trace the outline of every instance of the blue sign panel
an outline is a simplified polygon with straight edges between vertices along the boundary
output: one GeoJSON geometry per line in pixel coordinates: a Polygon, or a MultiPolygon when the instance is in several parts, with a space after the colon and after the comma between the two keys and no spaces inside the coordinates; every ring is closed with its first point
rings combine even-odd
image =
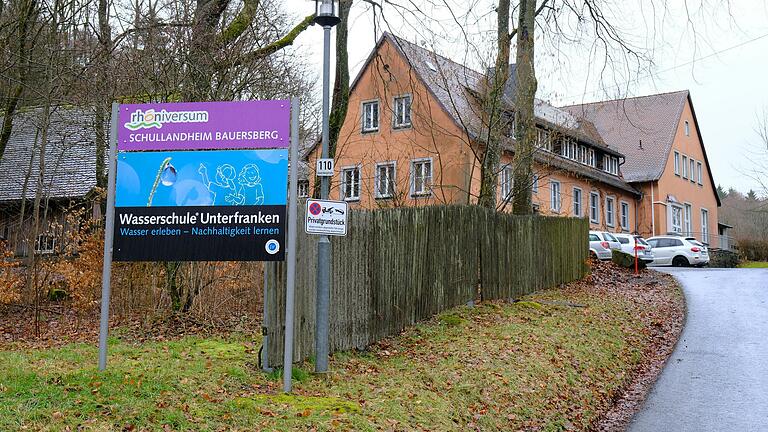
{"type": "Polygon", "coordinates": [[[155,151],[151,152],[122,152],[117,156],[114,261],[223,261],[227,260],[250,261],[278,261],[284,259],[285,221],[286,217],[288,153],[285,149],[270,150],[155,151]]]}
{"type": "Polygon", "coordinates": [[[287,149],[273,150],[174,151],[162,152],[122,152],[118,157],[116,187],[116,207],[134,206],[158,207],[197,206],[286,205],[287,196],[287,178],[288,158],[287,149]]]}

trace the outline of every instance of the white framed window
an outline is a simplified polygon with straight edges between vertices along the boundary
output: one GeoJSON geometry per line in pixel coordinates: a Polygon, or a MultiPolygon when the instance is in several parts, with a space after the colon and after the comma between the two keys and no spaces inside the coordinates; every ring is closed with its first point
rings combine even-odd
{"type": "Polygon", "coordinates": [[[586,146],[580,145],[579,148],[579,161],[583,164],[588,164],[588,150],[586,146]]]}
{"type": "Polygon", "coordinates": [[[684,206],[684,217],[683,221],[684,225],[684,231],[685,235],[690,236],[692,235],[692,208],[691,204],[686,203],[684,206]]]}
{"type": "Polygon", "coordinates": [[[372,101],[367,101],[362,103],[362,132],[374,132],[379,130],[379,100],[374,100],[372,101]]]}
{"type": "Polygon", "coordinates": [[[297,196],[300,198],[305,198],[309,196],[309,181],[307,180],[301,180],[299,181],[298,182],[298,187],[297,196]]]}
{"type": "Polygon", "coordinates": [[[393,128],[397,129],[410,127],[412,125],[411,120],[411,113],[412,95],[403,95],[403,96],[394,97],[393,128]]]}
{"type": "Polygon", "coordinates": [[[688,121],[686,120],[684,123],[684,131],[686,136],[690,136],[690,125],[688,121]]]}
{"type": "Polygon", "coordinates": [[[538,194],[539,190],[539,176],[535,174],[533,177],[533,180],[531,188],[532,189],[532,193],[537,194],[538,194]]]}
{"type": "Polygon", "coordinates": [[[561,210],[561,201],[562,203],[561,194],[561,185],[559,181],[550,180],[550,207],[553,212],[559,213],[561,210]]]}
{"type": "Polygon", "coordinates": [[[674,153],[674,174],[678,176],[680,176],[680,154],[677,150],[674,153]]]}
{"type": "Polygon", "coordinates": [[[683,208],[679,206],[675,205],[669,206],[671,213],[671,224],[672,232],[678,233],[682,233],[683,229],[683,208]]]}
{"type": "Polygon", "coordinates": [[[582,217],[582,189],[574,187],[573,190],[573,212],[575,217],[582,217]]]}
{"type": "Polygon", "coordinates": [[[375,194],[376,198],[390,198],[394,197],[396,180],[396,161],[388,161],[390,162],[377,163],[375,166],[375,194]]]}
{"type": "Polygon", "coordinates": [[[599,206],[600,202],[599,197],[599,193],[594,191],[590,193],[590,222],[595,223],[595,224],[599,223],[600,217],[600,211],[599,206]]]}
{"type": "Polygon", "coordinates": [[[604,171],[614,175],[618,175],[618,158],[614,156],[607,155],[603,155],[603,169],[604,171]]]}
{"type": "Polygon", "coordinates": [[[572,139],[568,138],[563,140],[561,151],[561,155],[569,159],[574,160],[578,160],[578,144],[572,139]]]}
{"type": "Polygon", "coordinates": [[[701,222],[702,238],[702,242],[709,245],[709,232],[708,213],[707,209],[701,208],[701,222]]]}
{"type": "Polygon", "coordinates": [[[537,128],[537,146],[547,151],[552,151],[552,145],[551,141],[550,132],[545,129],[537,128]]]}
{"type": "Polygon", "coordinates": [[[341,199],[347,201],[356,201],[360,199],[360,169],[359,165],[354,167],[348,167],[341,170],[342,183],[341,192],[341,199]]]}
{"type": "Polygon", "coordinates": [[[432,176],[432,162],[431,158],[425,158],[421,159],[415,159],[411,161],[411,196],[425,196],[431,194],[432,176]]]}
{"type": "Polygon", "coordinates": [[[35,242],[35,253],[42,254],[53,254],[55,250],[56,241],[56,237],[50,234],[39,234],[35,242]]]}
{"type": "Polygon", "coordinates": [[[606,225],[610,227],[615,227],[615,197],[606,197],[606,204],[605,202],[606,207],[605,212],[606,210],[606,225]]]}
{"type": "Polygon", "coordinates": [[[687,169],[688,165],[688,157],[685,155],[683,155],[682,158],[682,178],[687,179],[688,177],[688,173],[687,169]]]}
{"type": "Polygon", "coordinates": [[[624,201],[620,201],[620,225],[623,231],[629,231],[629,214],[630,208],[628,203],[624,201]]]}
{"type": "Polygon", "coordinates": [[[500,184],[501,199],[507,201],[512,197],[513,187],[513,170],[511,165],[507,164],[508,165],[504,165],[500,172],[499,180],[500,184]]]}
{"type": "Polygon", "coordinates": [[[703,185],[702,180],[702,173],[703,171],[702,167],[702,163],[703,162],[699,161],[697,163],[697,182],[699,185],[703,185]]]}
{"type": "Polygon", "coordinates": [[[690,180],[691,182],[695,182],[695,163],[696,161],[692,158],[689,159],[690,167],[690,171],[689,169],[690,176],[690,180]]]}

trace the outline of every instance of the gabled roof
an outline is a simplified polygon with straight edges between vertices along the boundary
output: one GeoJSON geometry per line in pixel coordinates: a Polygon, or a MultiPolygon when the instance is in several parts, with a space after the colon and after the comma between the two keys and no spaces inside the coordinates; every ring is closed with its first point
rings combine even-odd
{"type": "MultiPolygon", "coordinates": [[[[460,129],[465,130],[471,139],[480,141],[483,129],[481,105],[477,102],[487,83],[486,75],[390,33],[385,32],[380,38],[361,69],[351,84],[350,93],[353,92],[385,41],[390,41],[410,66],[415,76],[460,129]]],[[[534,110],[537,124],[552,130],[560,130],[606,152],[621,157],[625,155],[605,145],[596,128],[587,120],[578,118],[566,111],[553,106],[537,98],[534,103],[534,110]]],[[[580,175],[598,180],[634,194],[640,194],[637,190],[620,178],[603,172],[598,169],[566,160],[548,153],[535,158],[540,162],[576,172],[580,175]]],[[[509,110],[514,110],[514,85],[508,85],[502,100],[509,110]]],[[[512,139],[503,144],[507,150],[514,151],[514,143],[512,139]]],[[[311,147],[305,156],[310,155],[311,147]]]]}
{"type": "MultiPolygon", "coordinates": [[[[488,79],[486,75],[397,36],[384,32],[374,52],[387,37],[403,56],[435,98],[455,122],[469,133],[472,139],[478,140],[483,130],[482,115],[482,108],[477,102],[477,95],[484,93],[488,79]]],[[[537,124],[552,129],[559,129],[583,141],[617,156],[623,156],[620,152],[605,145],[588,120],[578,118],[542,100],[535,99],[534,110],[537,124]]],[[[503,99],[507,109],[514,110],[514,79],[508,81],[503,99]]],[[[515,65],[511,65],[510,71],[515,71],[515,65]]],[[[353,88],[362,73],[362,71],[353,84],[353,88]]]]}
{"type": "MultiPolygon", "coordinates": [[[[662,176],[670,153],[685,104],[689,103],[693,115],[695,130],[702,145],[702,151],[712,187],[716,190],[715,184],[709,164],[690,94],[687,90],[674,92],[561,107],[575,116],[587,119],[593,123],[608,146],[615,148],[627,157],[621,171],[625,180],[631,183],[636,182],[656,181],[662,176]]],[[[719,207],[720,200],[715,193],[719,207]]]]}
{"type": "MultiPolygon", "coordinates": [[[[87,109],[56,107],[51,113],[45,157],[45,173],[43,177],[43,197],[53,199],[83,197],[96,185],[95,167],[96,152],[93,123],[95,114],[87,109]]],[[[42,109],[32,109],[28,111],[17,113],[14,117],[12,133],[0,163],[0,202],[21,200],[24,195],[27,199],[35,197],[39,172],[39,148],[42,124],[42,109]],[[27,178],[29,179],[24,194],[24,185],[27,178]]]]}

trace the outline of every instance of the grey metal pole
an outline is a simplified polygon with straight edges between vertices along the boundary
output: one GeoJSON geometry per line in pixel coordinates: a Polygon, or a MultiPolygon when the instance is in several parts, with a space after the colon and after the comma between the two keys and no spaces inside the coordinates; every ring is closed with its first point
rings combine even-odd
{"type": "Polygon", "coordinates": [[[270,324],[268,319],[269,307],[269,280],[268,276],[269,272],[268,267],[270,264],[265,262],[263,265],[263,309],[262,332],[262,350],[261,354],[262,370],[266,372],[271,372],[272,368],[269,367],[268,358],[269,358],[268,354],[269,338],[268,333],[270,324]]]}
{"type": "MultiPolygon", "coordinates": [[[[316,354],[315,373],[323,373],[328,371],[329,341],[329,316],[331,247],[329,237],[324,235],[318,239],[318,251],[316,297],[315,354],[316,354]]],[[[322,157],[328,159],[329,155],[330,68],[331,26],[324,26],[323,86],[322,119],[322,157]]],[[[329,193],[329,177],[321,177],[321,199],[328,199],[329,193]]]]}
{"type": "Polygon", "coordinates": [[[113,103],[111,117],[108,175],[108,182],[106,214],[103,268],[102,273],[102,289],[99,343],[99,353],[98,368],[101,372],[106,369],[107,353],[107,344],[109,317],[109,311],[111,291],[111,269],[113,249],[115,203],[116,164],[117,134],[119,107],[118,103],[113,103]]]}
{"type": "Polygon", "coordinates": [[[299,98],[291,98],[291,138],[289,164],[290,168],[288,205],[287,244],[287,277],[286,298],[284,360],[283,359],[284,373],[283,380],[284,392],[289,393],[292,388],[292,371],[294,332],[294,310],[296,258],[297,224],[297,201],[298,167],[299,106],[299,98]]]}

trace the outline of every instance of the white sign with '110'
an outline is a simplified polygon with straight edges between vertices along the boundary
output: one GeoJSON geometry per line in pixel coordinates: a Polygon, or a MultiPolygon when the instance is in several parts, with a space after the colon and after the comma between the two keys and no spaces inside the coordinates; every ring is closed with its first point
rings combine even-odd
{"type": "Polygon", "coordinates": [[[330,158],[321,158],[316,160],[316,175],[319,177],[332,177],[334,174],[334,159],[330,158]]]}

